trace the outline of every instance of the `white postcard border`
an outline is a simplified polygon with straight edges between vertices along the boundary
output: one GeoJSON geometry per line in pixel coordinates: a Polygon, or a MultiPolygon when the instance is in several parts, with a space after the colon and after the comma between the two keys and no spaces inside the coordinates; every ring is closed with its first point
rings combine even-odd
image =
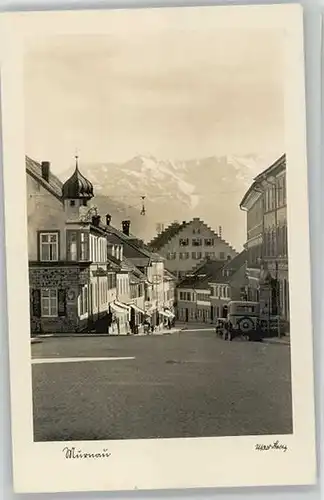
{"type": "MultiPolygon", "coordinates": [[[[285,55],[285,110],[288,200],[289,263],[294,434],[287,436],[272,436],[109,441],[94,441],[70,443],[33,443],[30,347],[29,312],[24,126],[23,65],[23,46],[25,36],[43,36],[65,34],[105,34],[112,28],[114,16],[129,16],[129,11],[88,11],[6,14],[0,15],[1,89],[3,168],[4,175],[8,318],[9,332],[13,455],[15,492],[93,491],[182,488],[313,484],[316,478],[312,334],[310,287],[310,267],[305,110],[303,31],[302,9],[299,5],[284,5],[264,6],[143,9],[132,10],[133,21],[140,15],[154,29],[166,29],[171,23],[184,22],[194,25],[199,16],[210,29],[220,26],[230,29],[237,27],[282,27],[286,32],[285,55]],[[111,454],[109,458],[67,460],[62,450],[66,446],[73,446],[86,452],[99,453],[105,448],[111,454]],[[256,443],[271,443],[277,439],[288,447],[287,452],[277,451],[255,452],[256,443]]],[[[140,23],[133,22],[129,29],[140,29],[140,23]]]]}

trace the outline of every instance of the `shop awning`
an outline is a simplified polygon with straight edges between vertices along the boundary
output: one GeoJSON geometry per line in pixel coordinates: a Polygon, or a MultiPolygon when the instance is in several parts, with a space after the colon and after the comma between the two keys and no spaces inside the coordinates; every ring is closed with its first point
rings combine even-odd
{"type": "Polygon", "coordinates": [[[119,314],[126,314],[128,312],[125,308],[121,307],[117,304],[115,303],[111,303],[110,306],[113,311],[119,314]]]}
{"type": "Polygon", "coordinates": [[[138,312],[142,314],[145,314],[145,311],[140,308],[134,304],[131,304],[130,307],[134,309],[137,313],[138,312]]]}
{"type": "Polygon", "coordinates": [[[176,315],[169,310],[167,309],[163,311],[168,315],[169,318],[174,318],[175,316],[176,315]]]}
{"type": "Polygon", "coordinates": [[[115,299],[114,304],[115,304],[120,308],[125,309],[123,310],[128,311],[130,310],[130,306],[127,305],[127,304],[120,302],[116,300],[115,299]]]}
{"type": "Polygon", "coordinates": [[[174,318],[175,315],[170,311],[166,310],[162,311],[159,311],[159,315],[160,314],[165,317],[170,318],[174,318]]]}
{"type": "Polygon", "coordinates": [[[152,306],[146,310],[145,311],[145,315],[150,316],[154,315],[153,314],[156,310],[154,306],[152,306]]]}

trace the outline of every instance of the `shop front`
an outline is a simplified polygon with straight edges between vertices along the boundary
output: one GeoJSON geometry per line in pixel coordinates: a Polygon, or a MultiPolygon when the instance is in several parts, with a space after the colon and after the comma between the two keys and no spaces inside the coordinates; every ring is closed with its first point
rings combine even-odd
{"type": "Polygon", "coordinates": [[[127,305],[117,301],[115,301],[110,305],[113,315],[112,322],[109,328],[109,333],[113,334],[122,335],[127,335],[131,333],[130,322],[130,307],[127,305]]]}
{"type": "Polygon", "coordinates": [[[143,322],[144,324],[145,316],[145,311],[140,308],[135,304],[130,304],[130,325],[131,331],[134,335],[135,334],[143,333],[144,329],[143,322]]]}

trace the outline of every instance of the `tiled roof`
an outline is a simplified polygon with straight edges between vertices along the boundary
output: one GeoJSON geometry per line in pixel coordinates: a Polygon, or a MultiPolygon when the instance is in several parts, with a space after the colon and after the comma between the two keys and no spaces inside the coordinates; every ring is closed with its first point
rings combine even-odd
{"type": "Polygon", "coordinates": [[[240,208],[244,207],[247,200],[252,192],[260,192],[259,189],[260,181],[267,178],[267,176],[272,175],[276,175],[282,171],[286,168],[286,154],[284,154],[271,165],[259,174],[254,178],[253,182],[245,194],[240,204],[240,208]]]}
{"type": "Polygon", "coordinates": [[[247,252],[248,251],[244,250],[231,260],[226,262],[226,264],[217,272],[213,278],[208,281],[214,283],[220,283],[225,284],[230,282],[233,275],[236,272],[244,265],[247,259],[247,252]],[[224,274],[224,271],[230,271],[229,275],[224,274]]]}
{"type": "Polygon", "coordinates": [[[184,288],[207,289],[210,281],[214,279],[226,263],[224,260],[207,260],[202,263],[195,271],[192,275],[188,276],[183,280],[179,283],[178,288],[184,288]]]}
{"type": "Polygon", "coordinates": [[[233,247],[202,220],[197,217],[193,219],[188,222],[184,221],[181,224],[177,222],[172,223],[171,225],[167,227],[164,231],[153,238],[149,244],[148,242],[148,247],[153,250],[158,251],[162,249],[172,238],[178,235],[181,230],[188,226],[193,222],[200,222],[206,228],[213,233],[214,237],[226,244],[231,250],[236,251],[233,247]]]}
{"type": "Polygon", "coordinates": [[[169,279],[172,280],[177,280],[176,276],[175,276],[169,271],[165,268],[164,269],[164,276],[169,279]]]}
{"type": "Polygon", "coordinates": [[[124,233],[111,225],[107,226],[100,224],[100,227],[110,234],[111,241],[120,242],[124,243],[124,251],[125,257],[130,259],[137,258],[142,258],[142,260],[145,256],[148,260],[161,261],[165,260],[161,256],[153,252],[143,243],[135,237],[130,235],[129,236],[124,233]]]}
{"type": "Polygon", "coordinates": [[[162,248],[175,236],[187,225],[187,222],[183,222],[182,224],[175,222],[169,226],[162,232],[156,236],[148,243],[148,247],[156,251],[160,250],[162,248]]]}
{"type": "Polygon", "coordinates": [[[27,155],[25,158],[26,169],[27,173],[37,180],[42,186],[53,194],[60,199],[62,198],[62,182],[55,175],[50,172],[49,177],[49,183],[42,177],[42,169],[41,164],[30,158],[27,155]]]}

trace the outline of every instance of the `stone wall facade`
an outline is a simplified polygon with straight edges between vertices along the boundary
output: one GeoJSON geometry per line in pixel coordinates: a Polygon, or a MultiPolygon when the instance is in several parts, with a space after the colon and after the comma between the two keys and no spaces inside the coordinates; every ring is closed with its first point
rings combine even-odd
{"type": "Polygon", "coordinates": [[[61,267],[57,266],[49,268],[41,266],[35,266],[29,268],[30,298],[30,321],[32,334],[49,333],[75,333],[87,329],[88,321],[80,320],[78,312],[78,301],[81,287],[89,282],[90,277],[88,268],[83,269],[77,266],[69,267],[63,266],[61,267]],[[58,293],[58,315],[54,317],[43,317],[41,310],[41,288],[46,288],[57,289],[58,293]]]}

